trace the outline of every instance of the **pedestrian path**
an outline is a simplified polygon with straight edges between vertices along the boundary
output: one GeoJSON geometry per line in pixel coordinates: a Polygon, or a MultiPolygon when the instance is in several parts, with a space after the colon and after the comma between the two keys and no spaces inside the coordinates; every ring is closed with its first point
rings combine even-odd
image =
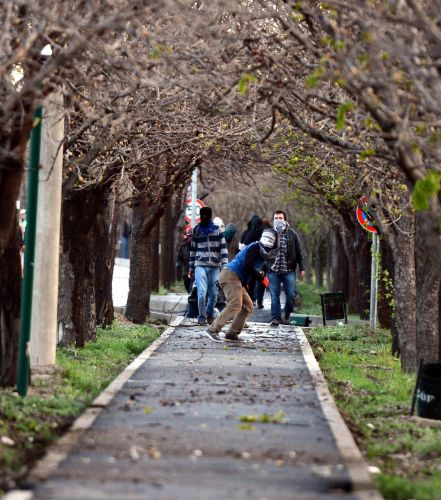
{"type": "Polygon", "coordinates": [[[330,401],[328,393],[318,386],[319,377],[308,362],[315,361],[301,329],[285,325],[270,329],[268,324],[253,322],[247,330],[242,343],[214,343],[203,335],[203,326],[171,326],[161,340],[126,371],[125,384],[117,382],[107,395],[102,395],[60,446],[54,448],[30,477],[34,499],[177,499],[181,500],[252,499],[260,500],[381,498],[373,488],[364,463],[330,401]]]}

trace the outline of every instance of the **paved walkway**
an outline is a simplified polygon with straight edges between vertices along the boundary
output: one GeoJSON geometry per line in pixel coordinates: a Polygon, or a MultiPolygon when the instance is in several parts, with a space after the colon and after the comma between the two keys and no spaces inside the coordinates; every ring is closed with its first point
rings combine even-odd
{"type": "MultiPolygon", "coordinates": [[[[117,382],[113,390],[101,397],[76,426],[35,470],[30,480],[35,499],[177,499],[181,500],[252,499],[260,500],[380,498],[372,488],[366,471],[347,439],[337,444],[340,426],[327,415],[326,396],[320,396],[314,374],[305,360],[305,346],[309,349],[301,329],[290,326],[271,328],[266,323],[251,323],[243,343],[215,343],[202,335],[203,328],[196,326],[169,328],[156,351],[151,349],[126,371],[125,383],[117,382]]],[[[269,313],[264,310],[255,312],[261,316],[269,313]]]]}

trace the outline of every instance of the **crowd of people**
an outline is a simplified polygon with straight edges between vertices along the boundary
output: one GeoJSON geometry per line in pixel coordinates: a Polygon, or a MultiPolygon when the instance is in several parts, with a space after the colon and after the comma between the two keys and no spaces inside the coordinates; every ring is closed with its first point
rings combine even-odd
{"type": "Polygon", "coordinates": [[[239,240],[236,235],[237,229],[235,223],[224,224],[220,217],[213,218],[211,207],[202,207],[200,213],[200,223],[193,228],[187,229],[177,254],[177,264],[182,267],[184,284],[189,296],[189,306],[186,317],[196,317],[199,325],[208,326],[204,333],[213,341],[220,342],[219,332],[231,320],[229,328],[225,335],[226,340],[237,340],[254,308],[264,308],[263,300],[266,289],[269,290],[271,301],[271,326],[288,323],[295,304],[297,268],[301,277],[304,277],[304,259],[298,235],[289,225],[285,212],[279,209],[274,212],[272,221],[253,214],[239,240]],[[282,285],[286,298],[283,311],[280,300],[282,285]]]}

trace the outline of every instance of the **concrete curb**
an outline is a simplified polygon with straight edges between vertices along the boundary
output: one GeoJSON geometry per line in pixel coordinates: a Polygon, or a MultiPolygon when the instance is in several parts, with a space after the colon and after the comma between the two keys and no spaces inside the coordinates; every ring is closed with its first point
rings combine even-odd
{"type": "Polygon", "coordinates": [[[354,439],[338,410],[322,372],[316,360],[309,343],[303,331],[297,332],[297,334],[304,358],[315,387],[321,407],[333,434],[337,447],[340,452],[354,487],[354,494],[361,500],[380,500],[383,498],[373,484],[372,478],[368,470],[368,466],[356,444],[354,439]]]}
{"type": "MultiPolygon", "coordinates": [[[[183,316],[185,313],[187,306],[188,294],[178,294],[158,295],[152,294],[150,297],[150,317],[157,319],[164,320],[169,324],[174,323],[178,317],[183,316]]],[[[125,313],[126,306],[114,306],[114,312],[124,315],[125,313]]]]}
{"type": "MultiPolygon", "coordinates": [[[[66,458],[73,447],[78,442],[79,434],[90,428],[93,423],[103,410],[107,406],[122,387],[133,375],[136,371],[174,331],[175,327],[179,325],[184,317],[178,317],[167,329],[120,373],[95,399],[90,405],[73,423],[63,436],[49,447],[44,457],[39,460],[33,467],[28,476],[28,480],[31,482],[35,480],[45,480],[54,472],[62,461],[66,458]]],[[[6,500],[30,500],[33,496],[33,492],[28,490],[12,490],[1,499],[6,500]]]]}

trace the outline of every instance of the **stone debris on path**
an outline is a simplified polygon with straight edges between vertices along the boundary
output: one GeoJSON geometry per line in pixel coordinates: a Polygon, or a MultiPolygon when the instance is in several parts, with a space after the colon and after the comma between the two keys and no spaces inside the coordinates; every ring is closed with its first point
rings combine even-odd
{"type": "Polygon", "coordinates": [[[267,323],[250,323],[250,327],[241,335],[243,342],[215,343],[203,335],[204,326],[179,326],[137,370],[86,431],[80,434],[67,457],[44,482],[30,477],[35,499],[202,499],[350,499],[364,497],[354,493],[350,475],[338,449],[319,401],[298,340],[300,329],[284,325],[271,329],[267,323]]]}

